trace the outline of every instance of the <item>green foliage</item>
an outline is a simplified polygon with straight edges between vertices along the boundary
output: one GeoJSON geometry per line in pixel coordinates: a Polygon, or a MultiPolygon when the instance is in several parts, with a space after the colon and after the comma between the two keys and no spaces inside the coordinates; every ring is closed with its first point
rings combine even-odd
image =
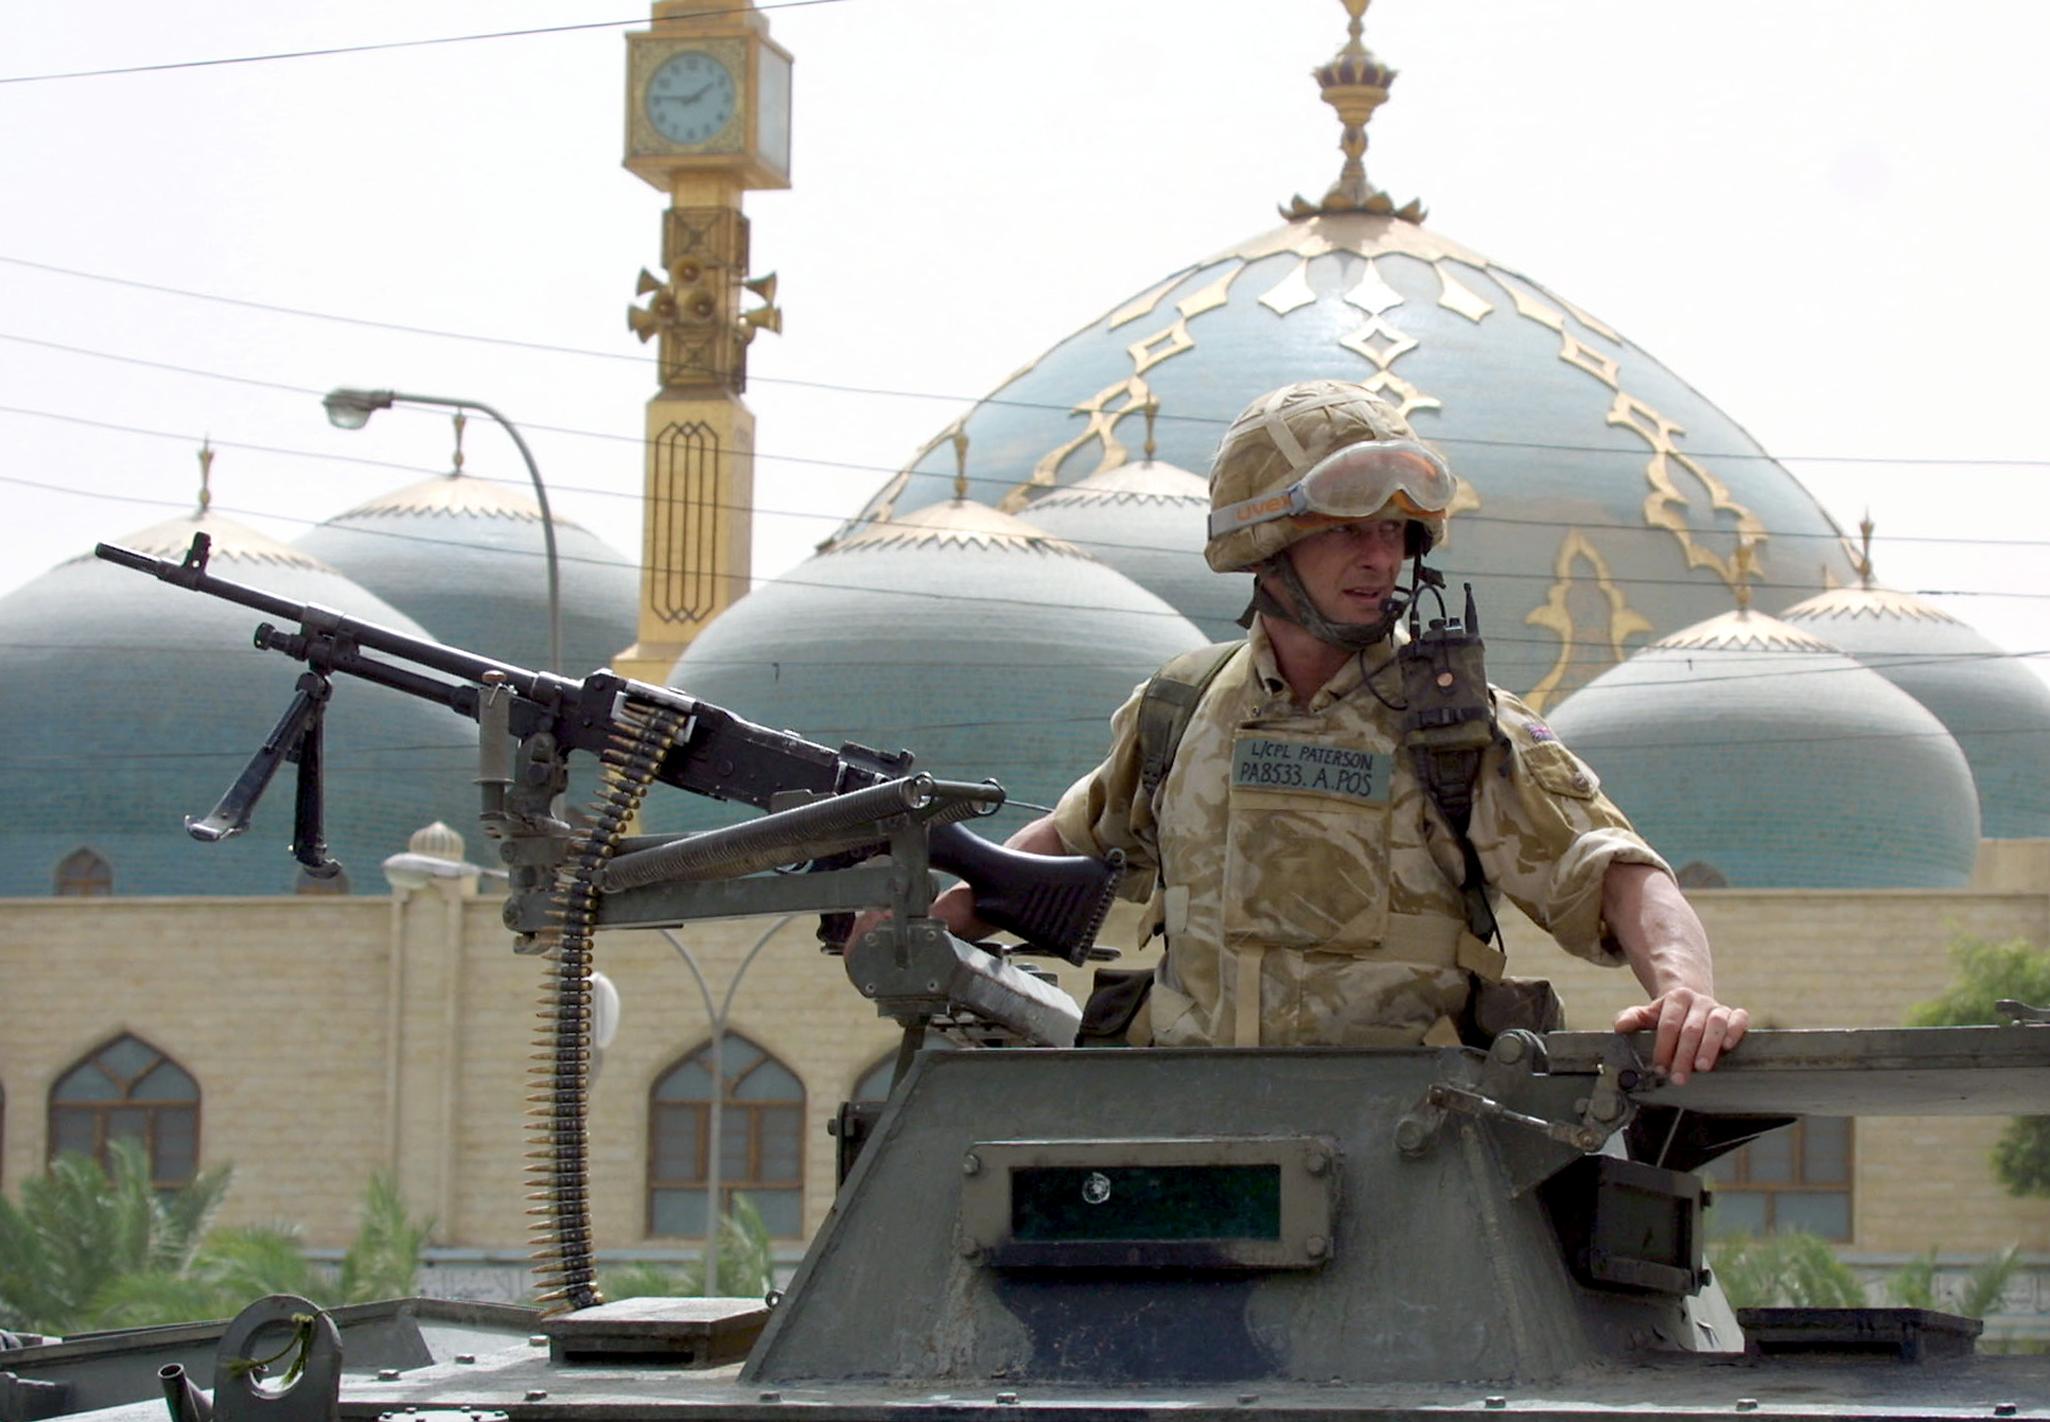
{"type": "Polygon", "coordinates": [[[243,1226],[220,1229],[208,1235],[182,1270],[154,1269],[121,1275],[110,1281],[92,1300],[91,1321],[95,1328],[126,1328],[166,1322],[229,1319],[254,1300],[273,1293],[315,1298],[328,1292],[318,1269],[305,1256],[297,1231],[288,1227],[243,1226]]]}
{"type": "Polygon", "coordinates": [[[388,1175],[372,1177],[359,1230],[344,1259],[338,1287],[306,1256],[296,1227],[246,1226],[208,1230],[229,1186],[230,1168],[207,1171],[181,1190],[160,1193],[150,1186],[146,1158],[135,1141],[114,1142],[110,1172],[85,1156],[61,1155],[43,1176],[24,1181],[18,1206],[0,1197],[0,1327],[63,1335],[86,1330],[229,1318],[259,1297],[275,1293],[295,1294],[317,1302],[343,1303],[401,1296],[413,1291],[430,1222],[413,1222],[388,1175]]]}
{"type": "Polygon", "coordinates": [[[599,1290],[608,1301],[632,1298],[687,1297],[697,1294],[689,1271],[652,1262],[638,1261],[602,1271],[598,1279],[599,1290]]]}
{"type": "Polygon", "coordinates": [[[1936,1291],[1935,1282],[1937,1252],[1935,1248],[1901,1269],[1889,1283],[1889,1298],[1898,1306],[1938,1310],[1982,1319],[1998,1306],[2020,1265],[2018,1245],[1985,1258],[1971,1269],[1962,1289],[1954,1296],[1936,1291]]]}
{"type": "Polygon", "coordinates": [[[1964,1291],[1956,1301],[1954,1311],[1969,1317],[1982,1319],[1997,1308],[2019,1267],[2019,1246],[2015,1245],[1982,1261],[1969,1273],[1964,1291]]]}
{"type": "MultiPolygon", "coordinates": [[[[727,1297],[761,1297],[774,1287],[775,1268],[771,1238],[756,1206],[746,1195],[736,1193],[732,1212],[722,1219],[716,1295],[727,1297]]],[[[639,1297],[691,1297],[705,1294],[703,1258],[672,1267],[641,1261],[605,1271],[598,1280],[600,1292],[609,1300],[639,1297]]]]}
{"type": "Polygon", "coordinates": [[[390,1172],[374,1172],[367,1188],[363,1213],[357,1233],[342,1261],[339,1279],[339,1302],[352,1303],[411,1296],[415,1293],[423,1250],[435,1220],[412,1220],[390,1172]]]}
{"type": "Polygon", "coordinates": [[[1908,1026],[1930,1026],[1989,1024],[2008,1020],[1993,1006],[2000,999],[2015,999],[2038,1006],[2050,1004],[2050,953],[2021,938],[1998,943],[1965,935],[1953,941],[1951,952],[1956,977],[1943,994],[1910,1010],[1908,1026]]]}
{"type": "Polygon", "coordinates": [[[1994,1173],[2010,1194],[2021,1196],[2050,1196],[2050,1116],[2015,1117],[2008,1123],[1994,1148],[1992,1158],[1994,1173]]]}
{"type": "MultiPolygon", "coordinates": [[[[714,1293],[727,1297],[762,1297],[774,1286],[774,1260],[769,1232],[757,1208],[747,1194],[735,1193],[732,1210],[721,1222],[719,1265],[714,1293]]],[[[701,1282],[703,1277],[703,1264],[700,1260],[694,1276],[701,1282]]]]}
{"type": "Polygon", "coordinates": [[[1941,1308],[1935,1289],[1936,1249],[1932,1247],[1927,1253],[1901,1268],[1888,1282],[1888,1297],[1898,1307],[1936,1310],[1941,1308]]]}
{"type": "MultiPolygon", "coordinates": [[[[2050,953],[2021,938],[1998,943],[1967,936],[1952,943],[1955,979],[1942,995],[1911,1010],[1908,1025],[1925,1026],[1989,1024],[2007,1020],[1994,1004],[2004,998],[2039,1006],[2050,1004],[2050,953]]],[[[2050,1117],[2034,1116],[2012,1119],[1996,1144],[1992,1159],[1994,1175],[2009,1193],[2018,1196],[2050,1196],[2050,1117]]]]}
{"type": "Polygon", "coordinates": [[[0,1325],[62,1335],[91,1325],[97,1317],[97,1300],[121,1275],[182,1272],[190,1263],[228,1187],[232,1171],[226,1167],[203,1173],[182,1189],[160,1195],[150,1183],[146,1157],[137,1142],[123,1140],[110,1145],[111,1171],[86,1156],[61,1154],[44,1175],[23,1182],[18,1206],[0,1197],[0,1325]]]}
{"type": "Polygon", "coordinates": [[[1838,1258],[1828,1242],[1810,1233],[1787,1232],[1758,1237],[1736,1236],[1711,1246],[1711,1267],[1734,1308],[1783,1306],[1798,1307],[1859,1307],[1865,1304],[1864,1288],[1850,1269],[1838,1258]]]}

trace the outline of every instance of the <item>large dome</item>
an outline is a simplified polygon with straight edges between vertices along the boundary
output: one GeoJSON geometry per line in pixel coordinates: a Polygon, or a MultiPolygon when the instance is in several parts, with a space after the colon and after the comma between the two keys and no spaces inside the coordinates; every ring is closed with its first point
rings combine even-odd
{"type": "MultiPolygon", "coordinates": [[[[888,751],[910,748],[922,768],[953,779],[998,778],[1015,798],[1047,805],[1102,757],[1109,712],[1161,663],[1207,639],[1168,604],[1076,548],[983,505],[953,499],[834,543],[784,576],[757,587],[704,631],[677,662],[669,683],[742,715],[834,746],[849,740],[888,751]]],[[[716,817],[709,802],[656,793],[645,814],[654,830],[694,827],[716,817]]],[[[1000,829],[1030,817],[1007,813],[1000,829]]]]}
{"type": "Polygon", "coordinates": [[[1960,887],[1971,879],[1979,838],[1977,798],[1964,754],[1939,721],[1904,691],[1806,630],[1755,612],[1738,610],[1670,635],[1581,688],[1548,718],[1561,737],[1597,771],[1612,797],[1688,884],[1750,888],[1960,887]]]}
{"type": "MultiPolygon", "coordinates": [[[[1306,216],[1176,271],[1054,346],[969,411],[959,423],[977,450],[979,496],[1030,519],[1038,500],[1132,460],[1137,424],[1129,419],[1158,398],[1161,459],[1205,471],[1224,426],[1253,396],[1293,380],[1322,376],[1358,380],[1400,404],[1420,433],[1440,443],[1465,481],[1448,548],[1435,561],[1453,580],[1475,582],[1493,679],[1543,703],[1557,700],[1646,641],[1729,606],[1738,540],[1755,539],[1758,602],[1777,609],[1823,587],[1822,558],[1842,559],[1838,530],[1813,497],[1729,417],[1621,334],[1535,281],[1403,218],[1356,212],[1306,216]]],[[[877,492],[853,523],[899,517],[949,496],[948,429],[877,492]]],[[[1096,540],[1138,540],[1107,520],[1096,540]]],[[[1229,578],[1233,599],[1243,605],[1245,580],[1229,578]]]]}
{"type": "MultiPolygon", "coordinates": [[[[0,765],[0,801],[18,808],[0,831],[0,896],[48,896],[59,864],[82,849],[106,865],[116,894],[279,894],[292,890],[299,871],[285,849],[291,834],[295,770],[281,767],[246,833],[229,844],[202,845],[185,834],[180,818],[209,812],[287,708],[301,666],[250,645],[261,614],[157,582],[86,554],[67,561],[0,600],[0,719],[15,729],[15,743],[0,765]]],[[[377,866],[424,823],[474,817],[474,732],[445,710],[348,678],[338,678],[326,725],[326,837],[356,888],[382,887],[377,866]]],[[[212,571],[293,600],[320,603],[423,636],[412,620],[305,553],[217,516],[177,518],[113,541],[158,557],[180,559],[197,531],[213,537],[212,571]]]]}
{"type": "Polygon", "coordinates": [[[1799,603],[1784,614],[1787,621],[1837,645],[1927,707],[1957,741],[1969,763],[1978,789],[1983,836],[1994,839],[2050,837],[2050,688],[1986,637],[1941,609],[1915,596],[1869,586],[1838,588],[1799,603]]]}
{"type": "Polygon", "coordinates": [[[1211,571],[1203,555],[1209,508],[1207,481],[1186,470],[1149,458],[1100,472],[1041,497],[1031,505],[1031,525],[1079,547],[1184,613],[1208,638],[1218,641],[1234,640],[1244,634],[1236,622],[1246,603],[1244,580],[1224,578],[1211,571]]]}
{"type": "MultiPolygon", "coordinates": [[[[526,490],[458,473],[429,479],[372,500],[315,527],[296,541],[300,547],[411,617],[439,640],[532,669],[547,667],[548,611],[544,536],[538,504],[526,490]]],[[[554,520],[558,557],[564,674],[578,677],[609,662],[634,639],[639,572],[633,563],[580,525],[557,516],[554,520]]]]}

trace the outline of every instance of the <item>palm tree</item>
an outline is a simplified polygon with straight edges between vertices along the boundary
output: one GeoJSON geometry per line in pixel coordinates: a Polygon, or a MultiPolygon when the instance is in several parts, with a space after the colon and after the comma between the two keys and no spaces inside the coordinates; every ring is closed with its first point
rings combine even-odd
{"type": "Polygon", "coordinates": [[[110,1168],[104,1169],[90,1157],[68,1153],[59,1156],[44,1175],[23,1182],[18,1206],[0,1197],[0,1327],[58,1334],[75,1331],[95,1321],[95,1299],[114,1279],[130,1273],[179,1273],[189,1265],[229,1186],[230,1167],[204,1172],[180,1189],[160,1192],[152,1185],[146,1156],[138,1142],[123,1140],[109,1143],[110,1168]]]}

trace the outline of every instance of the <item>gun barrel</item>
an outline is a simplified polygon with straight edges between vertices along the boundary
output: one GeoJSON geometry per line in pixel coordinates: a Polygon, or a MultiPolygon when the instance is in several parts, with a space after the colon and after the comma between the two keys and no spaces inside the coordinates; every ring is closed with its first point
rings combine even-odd
{"type": "Polygon", "coordinates": [[[163,581],[259,611],[300,628],[299,638],[267,636],[261,645],[311,663],[316,638],[349,645],[330,658],[332,669],[363,674],[349,662],[355,647],[385,653],[470,682],[480,682],[493,673],[525,697],[552,702],[576,691],[576,683],[422,639],[371,622],[359,620],[320,606],[293,602],[206,571],[210,542],[205,534],[197,534],[184,562],[174,562],[105,542],[95,546],[95,556],[120,566],[152,575],[163,581]]]}

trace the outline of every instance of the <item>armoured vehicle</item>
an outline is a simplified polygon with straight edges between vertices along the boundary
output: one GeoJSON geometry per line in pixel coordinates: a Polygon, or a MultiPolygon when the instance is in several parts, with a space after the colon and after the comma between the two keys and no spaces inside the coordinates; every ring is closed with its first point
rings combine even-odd
{"type": "MultiPolygon", "coordinates": [[[[433,1343],[430,1305],[354,1321],[284,1298],[255,1304],[220,1336],[213,1360],[164,1354],[162,1395],[118,1409],[177,1422],[349,1419],[775,1418],[793,1410],[828,1419],[994,1416],[1416,1416],[1423,1413],[1958,1418],[2050,1413],[2050,1357],[1979,1355],[1974,1321],[1918,1309],[1730,1311],[1703,1258],[1701,1165],[1800,1115],[2027,1114],[2050,1102],[2050,1014],[2014,1002],[2006,1027],[1753,1033],[1718,1070],[1677,1088],[1646,1064],[1650,1042],[1603,1033],[1503,1031],[1486,1048],[1076,1050],[1077,1006],[1008,954],[956,941],[924,913],[942,856],[1032,945],[1082,961],[1117,866],[1038,860],[962,845],[959,821],[1002,796],[995,787],[938,783],[859,746],[828,752],[670,691],[599,675],[578,684],[501,665],[218,582],[198,546],[181,566],[112,553],[167,580],[248,603],[299,625],[257,640],[309,663],[294,709],[200,834],[227,834],[282,758],[299,761],[301,861],[319,864],[318,728],[328,672],[362,675],[439,699],[480,722],[486,815],[514,871],[506,921],[547,959],[553,1011],[539,1173],[552,1312],[455,1352],[433,1343]],[[839,1114],[840,1195],[785,1291],[765,1299],[599,1300],[591,1280],[582,1134],[589,929],[796,907],[835,913],[880,902],[896,917],[845,949],[850,984],[906,1029],[897,1083],[884,1106],[839,1114]],[[631,838],[613,812],[657,781],[748,800],[768,812],[738,827],[656,845],[631,838]],[[578,747],[606,756],[609,805],[580,827],[551,815],[563,755],[578,747]],[[918,1053],[931,1030],[992,1050],[918,1053]]],[[[0,1416],[11,1422],[76,1410],[44,1348],[0,1354],[0,1416]]]]}

